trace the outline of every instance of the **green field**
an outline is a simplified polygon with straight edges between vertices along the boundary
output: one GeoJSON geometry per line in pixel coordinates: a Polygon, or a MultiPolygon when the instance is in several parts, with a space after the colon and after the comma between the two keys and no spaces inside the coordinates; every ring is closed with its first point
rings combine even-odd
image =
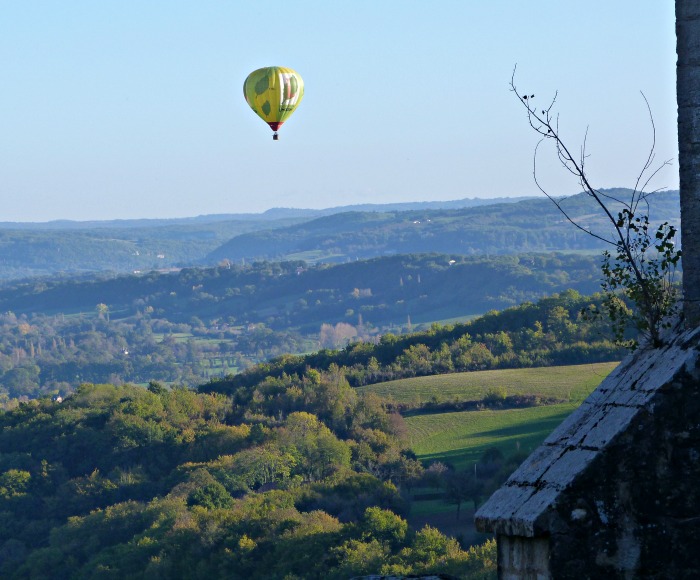
{"type": "Polygon", "coordinates": [[[323,250],[310,250],[287,254],[283,257],[285,261],[291,261],[302,260],[310,264],[315,264],[322,260],[329,261],[335,259],[341,259],[346,257],[342,254],[330,254],[323,250]]]}
{"type": "Polygon", "coordinates": [[[412,403],[426,402],[434,398],[440,401],[453,400],[481,400],[490,389],[504,387],[509,395],[536,395],[542,397],[550,397],[575,403],[579,403],[617,366],[617,362],[580,365],[518,369],[510,369],[457,373],[397,380],[360,387],[359,391],[373,392],[384,398],[397,402],[412,403]]]}
{"type": "Polygon", "coordinates": [[[557,404],[524,408],[498,410],[490,409],[413,415],[404,418],[408,427],[410,447],[425,464],[435,460],[447,461],[459,469],[471,466],[489,447],[498,447],[505,456],[534,450],[555,427],[583,401],[618,364],[614,362],[569,366],[498,370],[438,375],[400,380],[361,387],[360,391],[373,392],[384,398],[398,402],[417,403],[433,400],[481,400],[490,389],[504,387],[509,395],[534,395],[566,401],[557,404]]]}
{"type": "Polygon", "coordinates": [[[469,411],[414,416],[406,418],[411,448],[421,460],[427,463],[437,460],[450,463],[459,469],[463,469],[477,461],[486,449],[497,446],[506,457],[520,451],[530,452],[535,449],[557,425],[577,407],[579,403],[563,403],[561,404],[520,409],[469,411]]]}
{"type": "MultiPolygon", "coordinates": [[[[507,457],[519,453],[530,453],[546,438],[617,365],[617,362],[585,365],[463,373],[402,380],[368,386],[363,389],[400,402],[418,402],[436,399],[481,400],[490,388],[504,387],[510,395],[536,395],[568,401],[562,403],[524,408],[496,410],[492,409],[424,414],[406,417],[410,447],[426,465],[434,461],[449,463],[458,470],[472,469],[485,450],[496,447],[507,457]]],[[[438,528],[449,535],[458,536],[468,544],[483,542],[485,537],[477,533],[473,526],[473,508],[470,503],[465,504],[460,520],[456,520],[456,506],[441,499],[415,500],[411,501],[410,524],[417,528],[427,524],[438,528]]],[[[416,494],[434,489],[415,489],[416,494]]]]}

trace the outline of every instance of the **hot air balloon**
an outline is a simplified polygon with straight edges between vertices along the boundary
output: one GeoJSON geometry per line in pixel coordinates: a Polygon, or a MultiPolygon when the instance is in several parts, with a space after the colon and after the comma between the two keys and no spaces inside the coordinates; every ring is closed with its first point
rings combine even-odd
{"type": "Polygon", "coordinates": [[[273,66],[256,70],[248,75],[243,86],[244,96],[251,109],[269,125],[274,132],[272,140],[278,140],[278,130],[294,111],[302,100],[304,93],[304,84],[300,75],[290,68],[273,66]]]}

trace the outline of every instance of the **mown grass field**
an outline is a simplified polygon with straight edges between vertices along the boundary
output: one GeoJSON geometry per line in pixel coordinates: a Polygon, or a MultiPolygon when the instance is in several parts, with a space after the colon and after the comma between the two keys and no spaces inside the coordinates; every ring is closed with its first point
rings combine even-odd
{"type": "MultiPolygon", "coordinates": [[[[505,457],[533,451],[597,386],[619,363],[600,363],[583,365],[461,373],[408,379],[368,386],[361,389],[398,402],[425,402],[433,399],[444,400],[481,400],[490,388],[504,387],[509,395],[535,395],[567,401],[551,405],[514,409],[488,409],[469,411],[418,414],[406,417],[410,447],[427,466],[433,461],[448,463],[458,470],[472,469],[485,450],[494,447],[499,449],[505,457]]],[[[436,527],[445,533],[460,538],[466,545],[483,542],[486,536],[477,533],[473,525],[473,507],[470,503],[464,504],[460,520],[456,518],[456,505],[448,503],[443,499],[414,499],[411,503],[410,524],[417,529],[427,524],[436,527]]],[[[433,489],[417,489],[413,492],[419,494],[433,489]]]]}
{"type": "Polygon", "coordinates": [[[413,415],[405,418],[408,429],[411,448],[425,464],[435,460],[452,463],[459,470],[474,464],[486,449],[496,446],[506,457],[520,451],[529,452],[539,445],[554,428],[580,404],[619,363],[598,363],[582,365],[485,371],[413,378],[366,386],[359,389],[373,392],[385,398],[399,402],[426,402],[432,400],[481,400],[490,389],[504,387],[508,395],[535,395],[566,401],[557,404],[516,409],[464,411],[413,415]]]}
{"type": "Polygon", "coordinates": [[[617,366],[618,362],[566,366],[519,369],[510,369],[457,373],[404,379],[360,387],[359,391],[371,391],[384,398],[398,402],[413,403],[427,402],[435,397],[438,401],[455,400],[481,400],[490,389],[504,387],[509,395],[534,395],[559,399],[578,404],[617,366]]]}
{"type": "Polygon", "coordinates": [[[419,415],[406,418],[411,448],[422,461],[429,463],[436,460],[448,462],[458,469],[464,469],[477,461],[486,449],[496,447],[507,457],[519,451],[529,452],[535,449],[557,425],[577,407],[579,403],[563,403],[554,405],[516,409],[471,411],[424,415],[419,415]]]}

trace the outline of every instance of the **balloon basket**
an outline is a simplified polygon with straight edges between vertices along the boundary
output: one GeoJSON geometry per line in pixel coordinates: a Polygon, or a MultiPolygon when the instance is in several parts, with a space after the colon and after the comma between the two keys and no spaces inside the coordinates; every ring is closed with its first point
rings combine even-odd
{"type": "Polygon", "coordinates": [[[273,140],[278,141],[279,139],[279,137],[277,132],[276,131],[273,135],[273,140]]]}

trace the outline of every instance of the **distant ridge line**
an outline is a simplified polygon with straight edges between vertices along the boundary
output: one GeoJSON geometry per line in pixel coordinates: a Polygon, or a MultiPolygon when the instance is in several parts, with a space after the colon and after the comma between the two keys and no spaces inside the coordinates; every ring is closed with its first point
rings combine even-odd
{"type": "Polygon", "coordinates": [[[375,212],[408,211],[427,209],[458,209],[507,203],[515,203],[526,200],[539,198],[532,196],[519,196],[517,197],[480,198],[465,198],[457,200],[416,202],[398,202],[383,204],[357,204],[318,209],[286,207],[274,207],[260,213],[203,214],[198,216],[175,218],[133,218],[106,220],[76,220],[62,219],[43,222],[0,222],[0,229],[80,229],[113,228],[152,227],[175,225],[188,225],[226,221],[276,220],[286,218],[313,218],[347,212],[375,212]]]}

